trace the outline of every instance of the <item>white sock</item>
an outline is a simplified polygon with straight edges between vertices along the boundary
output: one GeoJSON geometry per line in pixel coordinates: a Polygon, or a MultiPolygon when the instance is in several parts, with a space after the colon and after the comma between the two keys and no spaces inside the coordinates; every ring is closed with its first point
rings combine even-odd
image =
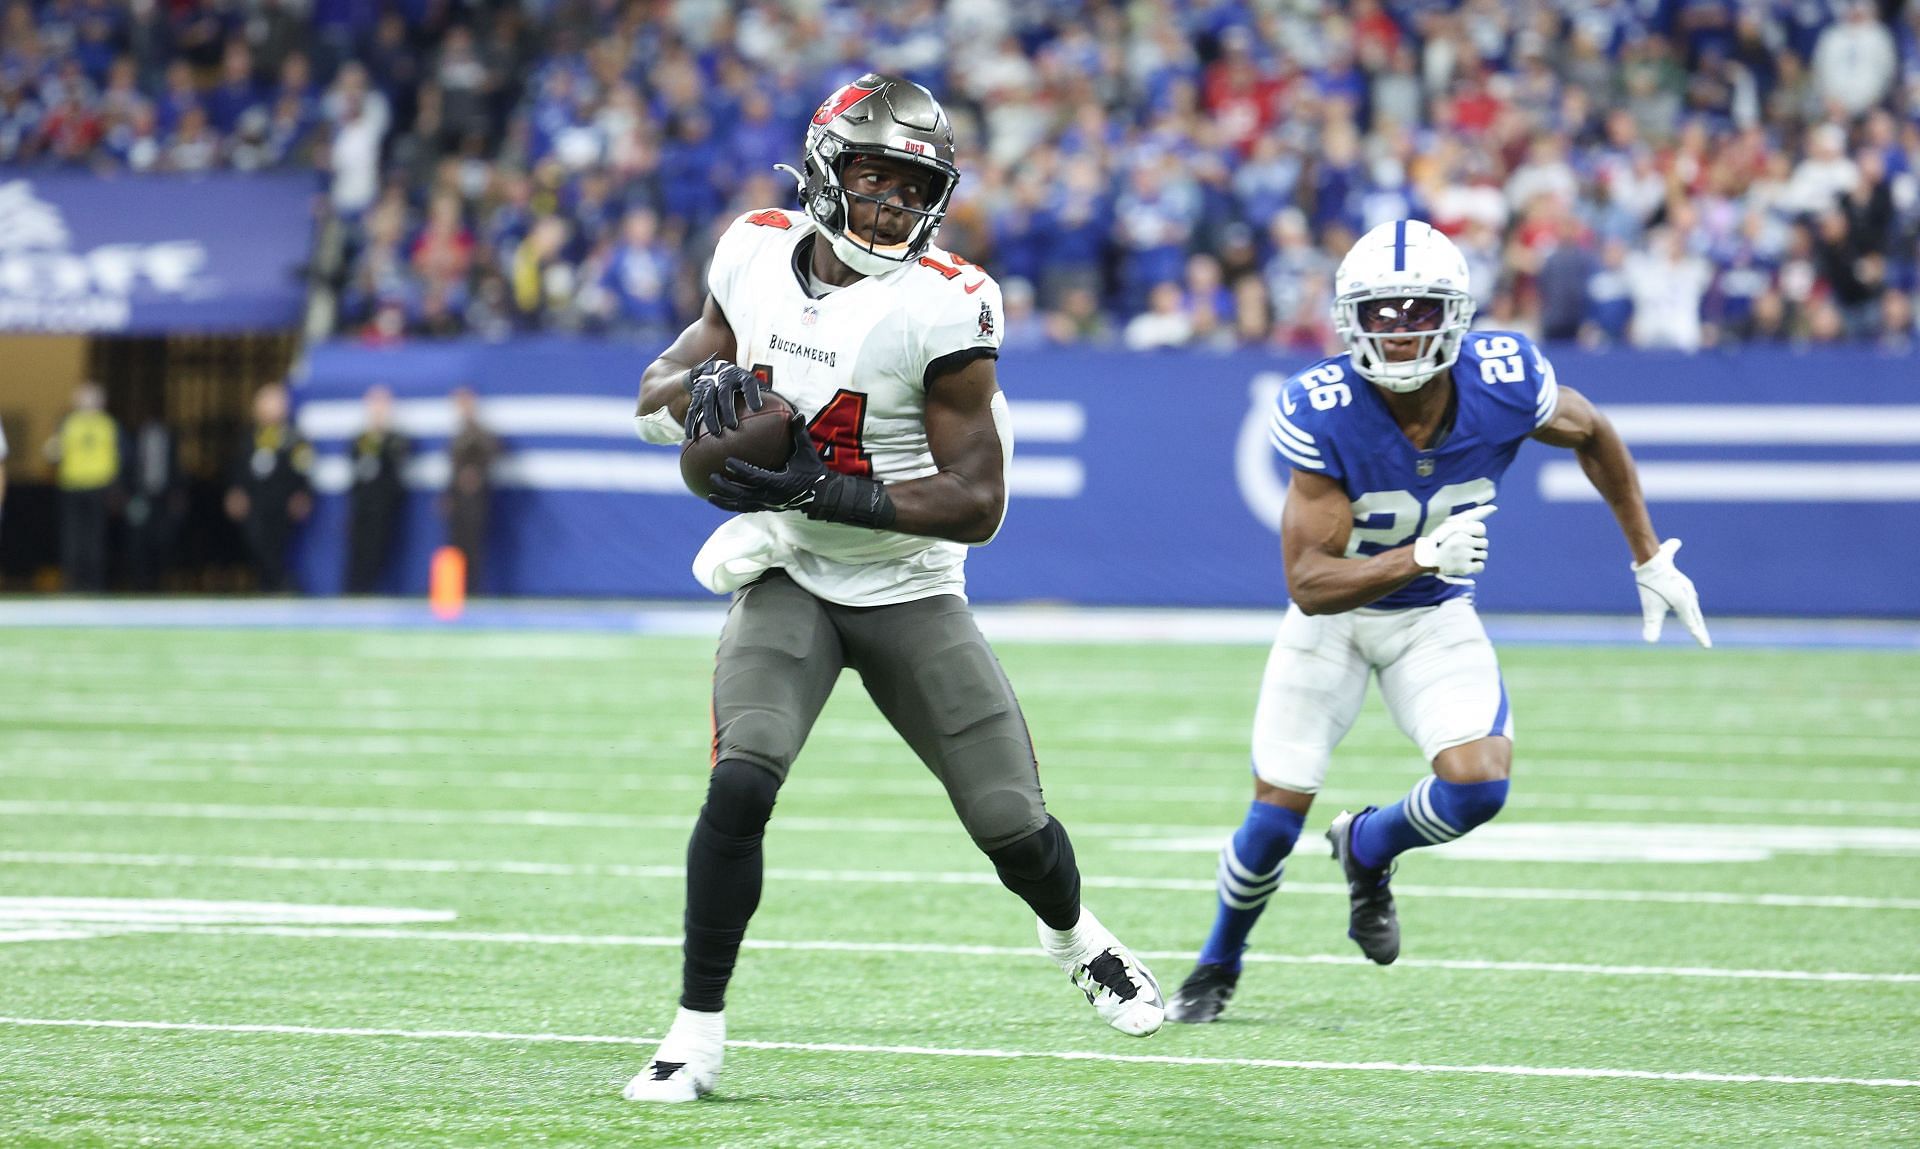
{"type": "Polygon", "coordinates": [[[717,1048],[724,1045],[725,1035],[725,1018],[724,1011],[709,1012],[695,1011],[680,1006],[667,1039],[700,1046],[717,1048]]]}
{"type": "Polygon", "coordinates": [[[1095,942],[1104,943],[1106,932],[1095,917],[1083,906],[1078,920],[1072,929],[1063,931],[1053,929],[1041,922],[1043,945],[1049,955],[1060,961],[1079,958],[1096,948],[1095,942]]]}

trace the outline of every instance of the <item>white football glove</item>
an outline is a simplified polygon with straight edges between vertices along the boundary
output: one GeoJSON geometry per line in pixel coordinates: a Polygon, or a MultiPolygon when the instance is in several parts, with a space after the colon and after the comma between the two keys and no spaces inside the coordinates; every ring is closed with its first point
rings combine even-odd
{"type": "Polygon", "coordinates": [[[1455,514],[1445,520],[1429,535],[1417,538],[1413,545],[1413,557],[1417,566],[1434,569],[1442,581],[1466,585],[1473,583],[1470,576],[1484,570],[1488,549],[1487,529],[1483,520],[1497,509],[1494,505],[1486,504],[1455,514]]]}
{"type": "Polygon", "coordinates": [[[1655,554],[1643,563],[1632,565],[1643,613],[1643,639],[1649,643],[1658,641],[1669,609],[1680,620],[1700,646],[1710,648],[1712,644],[1699,603],[1697,591],[1689,578],[1677,569],[1672,558],[1682,544],[1676,537],[1661,543],[1655,554]]]}

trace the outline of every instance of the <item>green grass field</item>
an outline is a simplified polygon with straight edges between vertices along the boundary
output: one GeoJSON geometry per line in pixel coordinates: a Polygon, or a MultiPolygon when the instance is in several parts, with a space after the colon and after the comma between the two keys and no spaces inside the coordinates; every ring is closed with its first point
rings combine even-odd
{"type": "MultiPolygon", "coordinates": [[[[768,841],[768,888],[729,1000],[731,1050],[717,1095],[693,1107],[638,1107],[618,1097],[673,1014],[684,841],[705,782],[710,642],[589,635],[0,629],[0,1145],[566,1145],[723,1146],[1894,1145],[1920,1140],[1920,656],[1892,653],[1510,647],[1502,655],[1519,729],[1514,797],[1502,819],[1461,844],[1404,858],[1398,882],[1406,957],[1388,970],[1362,964],[1346,937],[1338,876],[1317,834],[1342,806],[1395,800],[1423,768],[1375,702],[1345,746],[1225,1020],[1134,1041],[1107,1029],[1035,947],[1030,918],[971,847],[934,784],[846,679],[784,791],[768,841]]],[[[1212,918],[1212,848],[1239,819],[1247,798],[1246,740],[1263,651],[1255,647],[1002,645],[1001,656],[1027,707],[1052,807],[1074,834],[1092,908],[1175,985],[1212,918]]]]}

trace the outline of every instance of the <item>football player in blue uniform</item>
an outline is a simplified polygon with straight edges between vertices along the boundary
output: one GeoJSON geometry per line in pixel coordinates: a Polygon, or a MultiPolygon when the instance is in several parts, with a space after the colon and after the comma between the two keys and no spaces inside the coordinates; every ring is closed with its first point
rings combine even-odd
{"type": "Polygon", "coordinates": [[[1670,609],[1703,647],[1711,644],[1694,587],[1672,562],[1680,540],[1661,541],[1652,528],[1629,451],[1608,420],[1577,392],[1557,385],[1552,366],[1528,337],[1514,332],[1469,331],[1474,312],[1466,262],[1451,240],[1421,221],[1380,224],[1357,242],[1337,271],[1336,328],[1349,350],[1295,375],[1277,396],[1269,440],[1293,468],[1280,533],[1291,602],[1269,657],[1257,706],[1252,751],[1256,790],[1245,821],[1219,856],[1217,919],[1193,972],[1169,1004],[1167,1019],[1193,1023],[1215,1020],[1234,992],[1249,931],[1273,894],[1331,758],[1361,708],[1370,676],[1377,676],[1388,710],[1433,767],[1398,803],[1338,815],[1327,835],[1350,892],[1349,934],[1368,958],[1384,966],[1397,958],[1401,941],[1389,882],[1394,858],[1407,850],[1453,840],[1492,818],[1506,802],[1514,726],[1495,655],[1471,602],[1472,577],[1484,568],[1497,483],[1527,438],[1571,449],[1616,518],[1632,553],[1647,641],[1655,640],[1670,609]]]}

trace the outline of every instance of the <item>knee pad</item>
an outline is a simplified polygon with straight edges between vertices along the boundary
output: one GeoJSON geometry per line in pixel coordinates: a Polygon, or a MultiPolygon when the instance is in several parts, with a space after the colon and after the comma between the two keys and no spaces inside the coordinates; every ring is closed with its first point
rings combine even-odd
{"type": "Polygon", "coordinates": [[[1428,798],[1434,814],[1449,827],[1464,833],[1491,820],[1503,808],[1509,789],[1509,780],[1502,779],[1473,783],[1454,783],[1435,776],[1428,792],[1428,798]]]}
{"type": "Polygon", "coordinates": [[[707,798],[700,818],[718,833],[735,838],[753,837],[762,833],[769,819],[781,782],[771,771],[744,760],[726,759],[716,764],[711,773],[707,798]]]}
{"type": "Polygon", "coordinates": [[[1050,816],[1042,828],[1014,842],[987,852],[987,856],[1001,874],[1025,881],[1038,881],[1053,872],[1063,859],[1072,861],[1072,848],[1063,826],[1050,816]]]}

